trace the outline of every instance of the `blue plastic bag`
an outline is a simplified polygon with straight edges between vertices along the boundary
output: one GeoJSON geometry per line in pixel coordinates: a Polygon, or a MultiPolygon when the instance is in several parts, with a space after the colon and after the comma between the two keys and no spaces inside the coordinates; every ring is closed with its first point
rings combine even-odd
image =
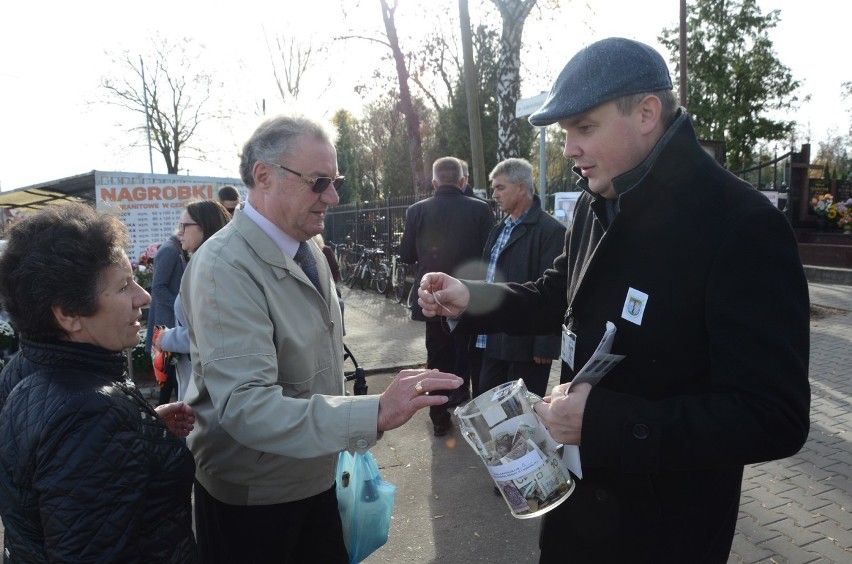
{"type": "Polygon", "coordinates": [[[336,479],[336,491],[344,538],[351,564],[360,562],[387,542],[391,516],[393,511],[396,486],[382,480],[378,466],[370,452],[352,454],[346,450],[339,454],[336,479]]]}

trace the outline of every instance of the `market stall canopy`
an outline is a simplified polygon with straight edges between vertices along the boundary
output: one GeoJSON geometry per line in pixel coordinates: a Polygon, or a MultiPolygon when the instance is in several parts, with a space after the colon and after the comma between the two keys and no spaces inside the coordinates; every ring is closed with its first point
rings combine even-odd
{"type": "Polygon", "coordinates": [[[0,192],[0,208],[5,209],[29,210],[34,211],[49,205],[54,205],[78,202],[94,205],[96,174],[95,170],[86,173],[3,192],[0,192]]]}

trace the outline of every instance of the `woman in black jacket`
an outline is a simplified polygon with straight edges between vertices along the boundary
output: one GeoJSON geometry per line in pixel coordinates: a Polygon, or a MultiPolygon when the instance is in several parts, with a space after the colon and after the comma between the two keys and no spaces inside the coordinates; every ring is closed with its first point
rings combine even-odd
{"type": "Polygon", "coordinates": [[[21,350],[0,374],[0,512],[5,528],[5,545],[7,562],[195,562],[196,552],[192,530],[190,495],[195,465],[191,454],[181,441],[193,427],[192,409],[180,403],[151,408],[127,376],[123,350],[137,344],[141,309],[151,298],[133,279],[131,267],[124,250],[128,242],[127,230],[115,216],[101,215],[83,204],[48,208],[24,219],[10,229],[8,246],[0,261],[0,298],[21,338],[21,350]]]}

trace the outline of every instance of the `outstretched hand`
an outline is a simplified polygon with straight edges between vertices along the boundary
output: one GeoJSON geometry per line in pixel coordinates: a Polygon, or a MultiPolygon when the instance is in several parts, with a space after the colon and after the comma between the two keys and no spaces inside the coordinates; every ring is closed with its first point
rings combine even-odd
{"type": "Polygon", "coordinates": [[[458,280],[445,273],[426,273],[421,280],[418,292],[418,303],[426,317],[433,317],[437,315],[448,317],[455,317],[467,308],[470,297],[469,289],[458,280]]]}
{"type": "Polygon", "coordinates": [[[434,391],[455,389],[462,385],[463,379],[449,373],[445,373],[434,370],[417,370],[407,369],[400,372],[380,396],[377,426],[377,431],[382,432],[396,428],[410,420],[417,410],[427,407],[442,405],[448,401],[448,397],[443,395],[428,395],[434,391]]]}
{"type": "Polygon", "coordinates": [[[155,410],[170,431],[177,436],[181,438],[187,437],[194,427],[195,418],[192,408],[183,402],[178,402],[161,405],[156,407],[155,410]]]}

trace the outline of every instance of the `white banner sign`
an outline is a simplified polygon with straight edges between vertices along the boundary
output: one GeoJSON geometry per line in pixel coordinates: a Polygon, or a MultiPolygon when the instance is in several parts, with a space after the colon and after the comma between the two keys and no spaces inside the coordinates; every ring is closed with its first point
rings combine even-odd
{"type": "Polygon", "coordinates": [[[186,204],[196,200],[216,199],[219,188],[227,184],[233,185],[245,196],[246,189],[239,181],[222,178],[198,177],[183,177],[175,175],[151,175],[129,174],[123,177],[112,174],[97,178],[95,189],[98,209],[116,212],[129,231],[131,243],[127,251],[130,261],[137,261],[140,255],[149,245],[166,241],[168,237],[176,232],[178,222],[186,204]]]}

